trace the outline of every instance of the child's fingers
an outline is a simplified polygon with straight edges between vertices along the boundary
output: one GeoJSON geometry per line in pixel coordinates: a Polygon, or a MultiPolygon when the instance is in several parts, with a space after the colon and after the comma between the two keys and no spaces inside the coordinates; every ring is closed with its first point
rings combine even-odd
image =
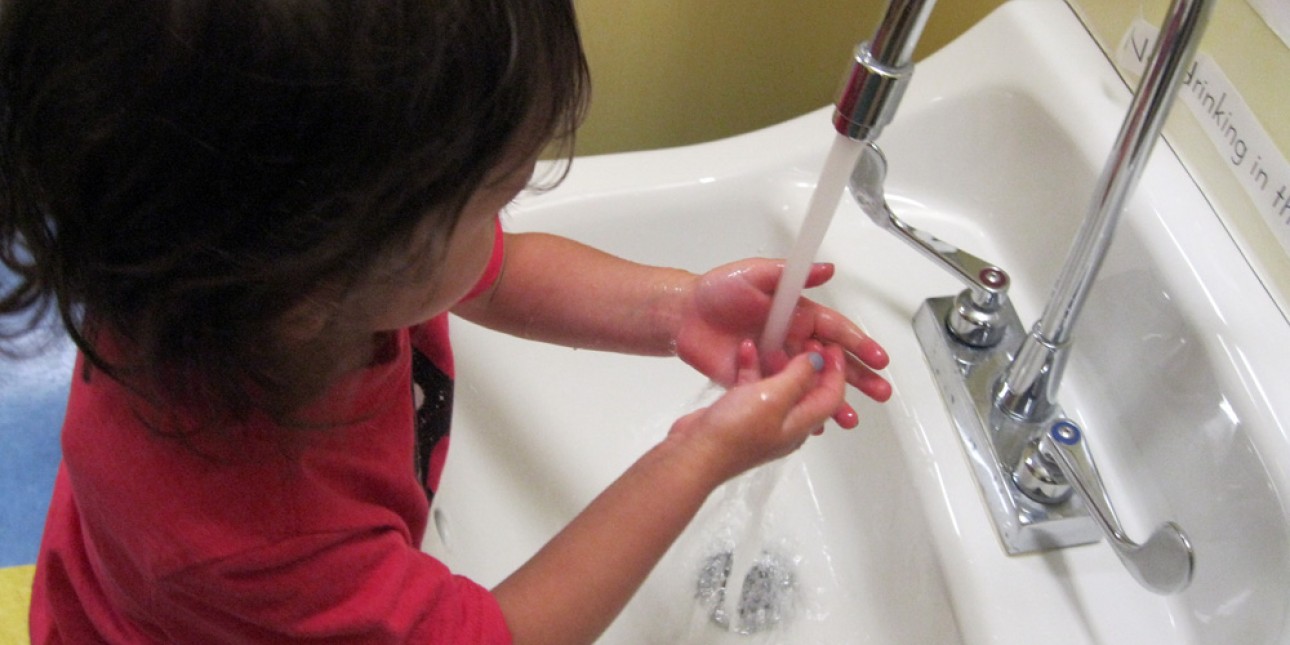
{"type": "Polygon", "coordinates": [[[745,339],[740,344],[737,355],[735,386],[757,381],[761,378],[762,374],[758,352],[755,343],[750,339],[745,339]]]}
{"type": "Polygon", "coordinates": [[[867,367],[875,370],[885,368],[890,362],[889,356],[881,345],[865,333],[853,322],[836,311],[817,305],[818,309],[813,319],[813,335],[825,342],[842,346],[846,351],[867,367]]]}
{"type": "MultiPolygon", "coordinates": [[[[786,267],[786,263],[780,259],[773,261],[762,261],[743,272],[742,276],[754,287],[768,294],[773,294],[778,287],[780,278],[786,267]]],[[[836,269],[833,263],[813,263],[809,270],[804,288],[814,288],[827,282],[834,276],[836,269]]]]}
{"type": "Polygon", "coordinates": [[[805,288],[813,288],[822,285],[830,280],[833,276],[835,272],[835,266],[831,263],[813,263],[809,272],[805,288]]]}
{"type": "Polygon", "coordinates": [[[832,417],[839,426],[845,429],[855,429],[859,424],[859,416],[856,410],[848,403],[844,399],[837,410],[836,409],[832,417]]]}
{"type": "Polygon", "coordinates": [[[779,372],[765,379],[757,386],[761,400],[772,407],[767,412],[780,418],[787,416],[813,388],[819,372],[827,367],[827,360],[820,353],[810,352],[799,355],[788,362],[779,372]]]}
{"type": "Polygon", "coordinates": [[[870,398],[878,402],[885,402],[892,396],[892,388],[890,384],[884,377],[852,358],[848,358],[847,365],[847,381],[853,385],[861,392],[870,398]]]}
{"type": "Polygon", "coordinates": [[[839,399],[845,382],[841,368],[840,350],[834,348],[828,352],[831,356],[815,352],[806,352],[795,357],[777,374],[762,381],[758,387],[761,400],[771,406],[768,416],[783,420],[778,424],[785,435],[796,439],[793,445],[797,446],[808,437],[810,431],[824,423],[837,408],[838,402],[833,401],[835,389],[839,399]]]}
{"type": "MultiPolygon", "coordinates": [[[[852,429],[859,425],[858,415],[853,407],[844,398],[832,415],[832,419],[841,427],[845,429],[852,429]]],[[[823,344],[816,340],[809,340],[804,345],[804,350],[818,353],[822,355],[826,354],[823,344]]],[[[844,365],[850,368],[851,358],[847,356],[845,351],[840,351],[839,355],[843,358],[844,365]]],[[[844,373],[846,382],[851,382],[851,374],[849,370],[844,373]]],[[[823,434],[823,425],[812,434],[823,434]]]]}
{"type": "Polygon", "coordinates": [[[786,351],[782,349],[776,349],[760,355],[760,361],[761,373],[765,375],[770,375],[777,374],[788,364],[790,357],[786,351]]]}
{"type": "MultiPolygon", "coordinates": [[[[793,408],[789,411],[784,424],[785,429],[792,433],[805,433],[818,427],[841,410],[843,404],[846,384],[843,351],[835,346],[828,346],[823,353],[824,365],[818,376],[802,394],[793,408]]],[[[822,354],[812,353],[818,357],[822,354]]]]}

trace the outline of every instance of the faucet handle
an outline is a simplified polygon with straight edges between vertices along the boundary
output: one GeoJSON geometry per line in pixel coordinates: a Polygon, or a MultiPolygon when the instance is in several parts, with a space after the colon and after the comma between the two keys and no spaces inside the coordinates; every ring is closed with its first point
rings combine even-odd
{"type": "Polygon", "coordinates": [[[1030,444],[1013,478],[1021,489],[1038,501],[1048,495],[1058,498],[1066,494],[1060,489],[1064,479],[1084,500],[1090,515],[1102,530],[1116,554],[1135,579],[1150,591],[1167,595],[1181,592],[1190,584],[1194,571],[1195,558],[1190,542],[1181,528],[1172,522],[1166,522],[1158,526],[1143,544],[1136,543],[1127,536],[1115,513],[1079,427],[1068,419],[1055,420],[1042,436],[1030,444]],[[1042,471],[1035,459],[1035,453],[1050,464],[1058,466],[1056,472],[1050,469],[1037,476],[1035,471],[1042,471]],[[1027,486],[1026,482],[1042,481],[1042,485],[1027,486]]]}
{"type": "Polygon", "coordinates": [[[904,222],[891,209],[885,200],[884,191],[887,162],[880,148],[872,142],[866,142],[849,179],[848,190],[874,224],[891,232],[960,279],[967,287],[957,298],[945,322],[950,332],[960,341],[970,346],[983,348],[997,345],[1004,336],[1006,324],[1003,312],[1011,277],[999,267],[904,222]]]}

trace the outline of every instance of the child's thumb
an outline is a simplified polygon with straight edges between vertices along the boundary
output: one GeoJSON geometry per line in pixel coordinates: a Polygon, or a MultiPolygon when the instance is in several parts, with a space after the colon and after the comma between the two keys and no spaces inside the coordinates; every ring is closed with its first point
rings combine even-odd
{"type": "Polygon", "coordinates": [[[762,398],[773,405],[775,410],[779,415],[786,416],[790,410],[810,392],[815,384],[818,373],[824,369],[825,358],[817,352],[808,352],[794,357],[781,371],[762,382],[762,398]]]}

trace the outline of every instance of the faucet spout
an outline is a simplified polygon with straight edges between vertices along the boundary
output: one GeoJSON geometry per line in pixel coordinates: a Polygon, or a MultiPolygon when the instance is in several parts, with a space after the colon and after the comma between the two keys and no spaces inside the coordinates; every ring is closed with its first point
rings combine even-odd
{"type": "Polygon", "coordinates": [[[882,20],[871,39],[856,46],[853,62],[837,99],[833,122],[838,133],[857,141],[874,141],[891,119],[913,72],[913,51],[924,29],[936,0],[891,0],[882,20]]]}
{"type": "Polygon", "coordinates": [[[1002,410],[1018,418],[1038,420],[1051,415],[1075,323],[1105,257],[1124,206],[1135,187],[1177,94],[1180,76],[1193,58],[1213,5],[1213,0],[1175,0],[1161,29],[1152,56],[1098,182],[1091,205],[1039,321],[1034,326],[1019,353],[995,390],[996,402],[1002,410]]]}

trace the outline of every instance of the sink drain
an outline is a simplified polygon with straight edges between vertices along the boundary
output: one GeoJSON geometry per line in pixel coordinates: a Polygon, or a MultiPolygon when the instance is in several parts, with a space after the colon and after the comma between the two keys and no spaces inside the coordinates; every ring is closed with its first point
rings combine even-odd
{"type": "Polygon", "coordinates": [[[740,585],[739,596],[732,612],[728,607],[726,600],[732,574],[733,554],[729,551],[718,552],[706,559],[700,571],[696,587],[696,598],[707,611],[711,621],[728,631],[744,634],[753,634],[771,629],[788,619],[792,609],[796,582],[791,562],[777,554],[764,549],[749,568],[740,585]]]}

